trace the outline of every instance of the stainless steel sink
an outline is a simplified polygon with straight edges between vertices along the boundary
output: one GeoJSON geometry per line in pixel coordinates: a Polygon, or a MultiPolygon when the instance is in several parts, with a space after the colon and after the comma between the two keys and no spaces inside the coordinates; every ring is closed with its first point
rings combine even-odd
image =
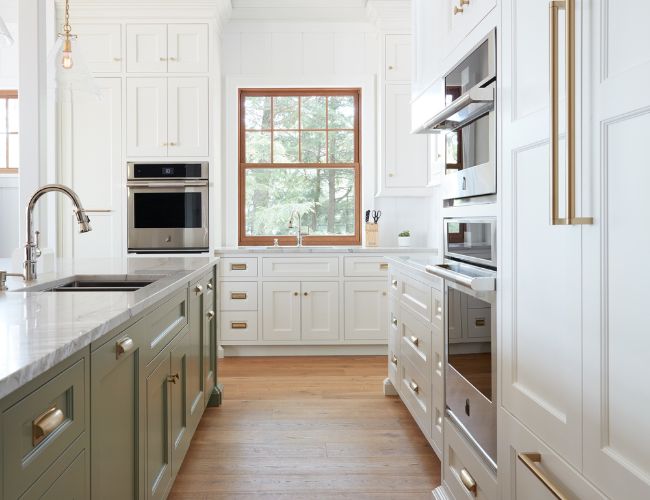
{"type": "Polygon", "coordinates": [[[140,275],[77,275],[51,282],[24,288],[16,291],[31,292],[73,292],[78,291],[89,292],[93,291],[100,292],[118,291],[125,292],[132,292],[143,288],[155,282],[164,276],[140,275]]]}

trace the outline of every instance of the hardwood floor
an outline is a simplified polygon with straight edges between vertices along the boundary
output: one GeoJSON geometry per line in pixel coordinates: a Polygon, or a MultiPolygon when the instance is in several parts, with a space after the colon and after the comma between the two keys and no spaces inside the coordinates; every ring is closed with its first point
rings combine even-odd
{"type": "Polygon", "coordinates": [[[309,357],[227,358],[221,361],[219,375],[224,387],[224,404],[218,408],[208,408],[196,432],[189,450],[169,497],[174,500],[189,499],[273,498],[286,499],[430,499],[432,489],[440,483],[440,462],[399,398],[382,396],[382,383],[386,375],[386,356],[365,357],[309,357]]]}

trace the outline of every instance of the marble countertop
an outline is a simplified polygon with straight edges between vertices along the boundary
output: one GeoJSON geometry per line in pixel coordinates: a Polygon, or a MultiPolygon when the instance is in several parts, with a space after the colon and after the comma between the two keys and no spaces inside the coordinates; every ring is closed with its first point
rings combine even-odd
{"type": "Polygon", "coordinates": [[[301,247],[289,246],[241,246],[237,247],[222,247],[216,248],[214,252],[216,256],[231,254],[280,254],[305,253],[309,254],[316,253],[361,254],[379,254],[383,255],[405,253],[436,253],[436,249],[420,247],[376,247],[354,246],[305,246],[301,247]]]}
{"type": "MultiPolygon", "coordinates": [[[[94,259],[56,260],[53,271],[39,274],[39,279],[26,285],[21,278],[8,278],[7,283],[9,290],[0,293],[0,399],[19,388],[41,374],[175,291],[184,287],[218,261],[215,257],[160,257],[143,259],[136,256],[119,259],[94,259]],[[163,276],[148,287],[132,292],[68,292],[22,291],[26,287],[31,287],[76,275],[126,275],[163,276]]],[[[0,259],[0,269],[11,271],[9,259],[0,259]]]]}
{"type": "Polygon", "coordinates": [[[424,254],[408,255],[393,255],[387,257],[388,262],[399,267],[403,267],[412,271],[428,275],[432,275],[426,271],[426,266],[439,264],[443,262],[443,258],[435,253],[422,253],[424,254]]]}

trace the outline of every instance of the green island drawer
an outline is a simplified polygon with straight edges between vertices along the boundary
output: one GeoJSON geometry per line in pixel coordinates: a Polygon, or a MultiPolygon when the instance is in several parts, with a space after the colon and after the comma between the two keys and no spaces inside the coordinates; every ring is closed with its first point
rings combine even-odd
{"type": "Polygon", "coordinates": [[[74,364],[4,411],[2,418],[2,461],[4,484],[4,498],[9,499],[17,498],[49,468],[57,459],[86,429],[86,359],[81,359],[74,364]]]}
{"type": "Polygon", "coordinates": [[[137,324],[139,329],[143,329],[145,333],[146,344],[143,355],[145,365],[148,365],[173,339],[188,323],[188,288],[184,288],[169,299],[158,305],[139,322],[137,324]]]}

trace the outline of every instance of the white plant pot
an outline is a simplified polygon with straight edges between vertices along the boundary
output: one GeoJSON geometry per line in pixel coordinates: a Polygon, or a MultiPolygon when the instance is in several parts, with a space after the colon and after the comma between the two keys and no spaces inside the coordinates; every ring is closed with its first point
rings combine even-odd
{"type": "Polygon", "coordinates": [[[411,238],[410,236],[404,237],[398,236],[398,246],[401,247],[409,247],[411,244],[411,238]]]}

